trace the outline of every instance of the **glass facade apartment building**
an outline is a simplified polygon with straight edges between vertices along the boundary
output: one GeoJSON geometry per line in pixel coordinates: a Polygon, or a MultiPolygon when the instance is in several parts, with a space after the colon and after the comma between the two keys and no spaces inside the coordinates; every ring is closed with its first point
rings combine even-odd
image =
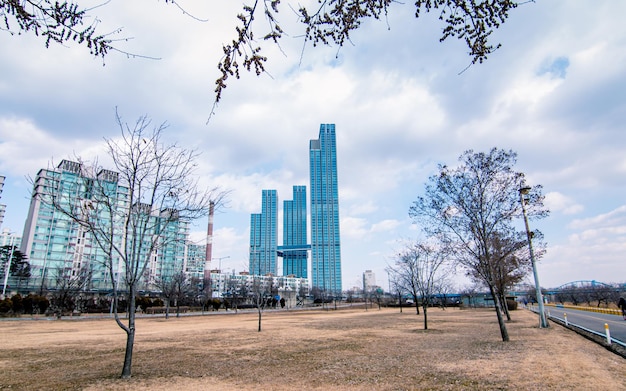
{"type": "Polygon", "coordinates": [[[342,291],[341,259],[338,191],[335,124],[320,124],[319,139],[310,140],[309,152],[310,162],[310,202],[311,224],[311,278],[313,288],[318,288],[332,295],[340,295],[342,291]]]}
{"type": "Polygon", "coordinates": [[[253,275],[264,275],[271,274],[276,275],[277,271],[277,234],[278,196],[276,190],[262,190],[262,202],[261,213],[251,214],[250,233],[249,264],[249,273],[253,275]]]}
{"type": "Polygon", "coordinates": [[[280,249],[282,253],[283,261],[283,275],[288,276],[292,275],[301,278],[308,278],[307,223],[306,186],[293,186],[293,200],[287,200],[283,201],[283,245],[280,249]]]}
{"type": "Polygon", "coordinates": [[[177,218],[177,211],[169,209],[155,211],[147,204],[128,205],[128,188],[118,181],[118,173],[107,170],[101,170],[93,176],[87,174],[80,163],[64,160],[54,169],[42,169],[37,173],[27,219],[25,223],[20,250],[29,258],[32,276],[29,281],[30,289],[53,289],[58,283],[56,279],[88,276],[84,290],[108,290],[112,288],[111,273],[123,287],[124,262],[118,257],[109,260],[96,242],[91,232],[46,202],[41,202],[50,194],[56,194],[57,199],[64,207],[87,211],[94,211],[97,223],[102,227],[108,227],[120,233],[114,235],[114,245],[123,247],[123,216],[130,214],[132,221],[138,220],[139,214],[146,217],[144,226],[151,230],[144,237],[144,243],[131,243],[141,235],[129,235],[127,246],[141,246],[140,262],[147,262],[142,288],[150,291],[158,280],[184,269],[185,245],[188,234],[188,223],[177,218]],[[148,254],[148,242],[157,231],[159,234],[157,248],[148,254]],[[101,208],[103,200],[97,194],[104,193],[113,213],[102,212],[107,208],[101,208]],[[112,265],[113,273],[107,268],[107,264],[112,265]]]}

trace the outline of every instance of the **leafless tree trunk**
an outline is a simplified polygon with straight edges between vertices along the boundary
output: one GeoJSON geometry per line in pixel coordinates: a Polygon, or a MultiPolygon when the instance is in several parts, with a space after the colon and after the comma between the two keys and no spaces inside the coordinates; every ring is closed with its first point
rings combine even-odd
{"type": "Polygon", "coordinates": [[[117,114],[117,122],[121,131],[120,137],[106,140],[108,153],[115,167],[115,171],[109,170],[94,163],[88,167],[81,162],[78,183],[57,183],[57,186],[37,195],[43,203],[49,204],[85,229],[93,245],[98,248],[113,289],[113,311],[116,323],[127,335],[126,350],[121,378],[130,378],[135,336],[135,325],[136,295],[141,284],[148,285],[155,282],[147,280],[146,269],[154,266],[155,260],[161,249],[176,243],[182,239],[171,232],[208,213],[209,203],[221,204],[227,193],[216,188],[203,190],[199,185],[195,173],[197,153],[165,142],[163,137],[166,124],[152,127],[151,122],[146,116],[140,117],[133,125],[125,124],[117,114]],[[117,304],[121,294],[128,298],[128,317],[125,323],[120,317],[117,304]]]}
{"type": "MultiPolygon", "coordinates": [[[[524,174],[513,170],[517,154],[512,151],[499,150],[494,148],[487,153],[475,153],[471,149],[459,157],[459,164],[455,169],[441,164],[438,173],[430,177],[423,196],[419,197],[410,208],[409,215],[424,228],[425,233],[432,237],[445,240],[450,243],[451,253],[458,264],[462,265],[471,276],[488,287],[495,301],[498,320],[503,341],[509,341],[501,311],[502,287],[498,287],[498,281],[504,277],[504,286],[509,282],[513,269],[505,267],[506,262],[514,259],[523,261],[525,257],[521,238],[524,233],[517,231],[513,225],[514,218],[522,216],[522,210],[519,196],[524,180],[524,174]]],[[[548,210],[543,207],[541,186],[536,186],[530,191],[529,214],[539,218],[547,216],[548,210]]]]}
{"type": "Polygon", "coordinates": [[[250,290],[254,304],[257,309],[258,313],[258,332],[261,332],[262,328],[262,314],[266,304],[266,297],[271,293],[271,289],[268,283],[258,276],[255,276],[250,290]]]}
{"type": "Polygon", "coordinates": [[[428,329],[428,308],[432,303],[432,298],[435,292],[435,287],[439,285],[445,276],[445,273],[440,273],[446,263],[449,249],[442,243],[429,243],[425,241],[407,244],[406,248],[399,254],[394,268],[391,268],[404,288],[412,292],[416,302],[416,308],[419,308],[417,297],[421,298],[424,317],[424,329],[428,329]]]}

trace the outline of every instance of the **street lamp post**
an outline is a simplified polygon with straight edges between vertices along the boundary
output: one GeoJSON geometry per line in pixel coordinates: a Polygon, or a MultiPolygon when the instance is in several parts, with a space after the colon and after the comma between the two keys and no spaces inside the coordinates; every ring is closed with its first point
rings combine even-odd
{"type": "Polygon", "coordinates": [[[224,256],[226,257],[212,258],[212,260],[218,260],[219,262],[219,270],[218,268],[220,275],[221,273],[221,263],[222,259],[227,259],[231,257],[229,256],[224,256]]]}
{"type": "Polygon", "coordinates": [[[536,296],[539,308],[539,312],[540,328],[547,328],[548,324],[545,316],[543,298],[541,291],[536,265],[532,243],[532,234],[529,227],[529,224],[525,206],[526,201],[523,195],[527,195],[531,189],[530,187],[523,187],[519,189],[520,199],[527,237],[533,273],[536,292],[536,296]]]}

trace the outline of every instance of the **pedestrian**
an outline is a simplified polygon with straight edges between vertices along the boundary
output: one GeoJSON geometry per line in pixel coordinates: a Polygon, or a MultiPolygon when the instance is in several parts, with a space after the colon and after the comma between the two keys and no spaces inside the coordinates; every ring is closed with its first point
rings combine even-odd
{"type": "Polygon", "coordinates": [[[618,303],[618,307],[621,308],[622,312],[623,319],[626,320],[626,299],[622,296],[619,301],[618,303]]]}

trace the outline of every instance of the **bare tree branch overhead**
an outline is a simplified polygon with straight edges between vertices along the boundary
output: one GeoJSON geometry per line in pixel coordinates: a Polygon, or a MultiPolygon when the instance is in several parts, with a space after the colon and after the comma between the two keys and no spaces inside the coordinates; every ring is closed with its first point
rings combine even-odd
{"type": "MultiPolygon", "coordinates": [[[[263,54],[263,42],[267,41],[277,45],[289,33],[282,28],[278,18],[279,14],[295,14],[302,30],[291,32],[291,36],[302,36],[305,42],[311,42],[314,47],[321,45],[335,45],[341,47],[350,41],[352,33],[362,27],[363,23],[370,19],[378,20],[388,15],[393,6],[402,4],[395,0],[311,0],[302,2],[274,0],[247,0],[240,13],[236,16],[235,35],[232,41],[222,44],[223,54],[217,65],[219,76],[216,81],[214,107],[221,99],[229,77],[240,78],[241,69],[260,75],[265,72],[268,58],[263,54]],[[259,24],[259,20],[265,20],[265,24],[259,24]]],[[[114,7],[107,1],[93,8],[84,8],[79,0],[69,2],[20,0],[0,0],[0,19],[3,23],[3,29],[11,34],[33,33],[44,38],[46,47],[52,43],[85,45],[92,56],[104,58],[113,50],[132,56],[148,57],[144,55],[130,53],[117,47],[116,42],[125,38],[116,38],[122,31],[122,26],[110,32],[102,32],[99,18],[94,15],[99,7],[114,7]]],[[[509,0],[415,0],[415,17],[419,19],[425,13],[439,13],[438,19],[444,24],[440,41],[455,37],[465,42],[472,64],[481,63],[501,45],[491,43],[491,34],[507,20],[510,11],[518,6],[517,2],[509,0]]],[[[202,20],[187,12],[177,0],[165,0],[165,4],[170,4],[195,20],[202,20]]]]}

